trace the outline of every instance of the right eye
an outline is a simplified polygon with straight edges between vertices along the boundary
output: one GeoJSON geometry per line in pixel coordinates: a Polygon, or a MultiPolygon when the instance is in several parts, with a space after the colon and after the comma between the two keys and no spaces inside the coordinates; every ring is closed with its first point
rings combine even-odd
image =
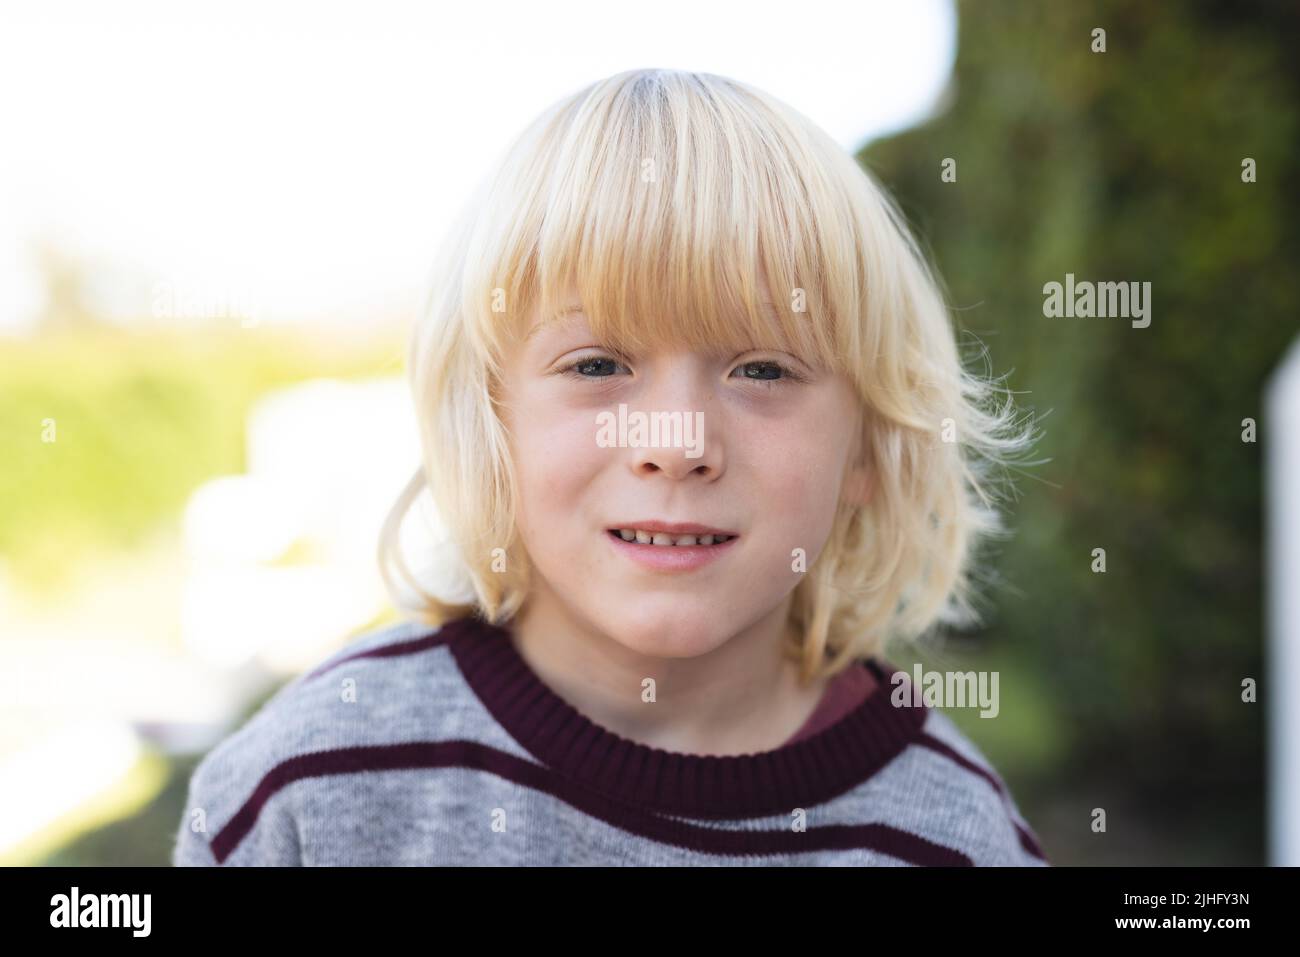
{"type": "Polygon", "coordinates": [[[584,357],[566,365],[560,370],[562,374],[578,380],[588,380],[608,378],[612,375],[611,367],[617,367],[621,364],[609,356],[597,355],[584,357]]]}

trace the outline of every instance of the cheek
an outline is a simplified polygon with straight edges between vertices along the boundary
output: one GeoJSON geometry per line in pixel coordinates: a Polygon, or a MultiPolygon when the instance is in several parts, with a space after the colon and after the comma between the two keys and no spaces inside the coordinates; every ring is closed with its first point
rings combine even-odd
{"type": "Polygon", "coordinates": [[[783,538],[799,539],[796,544],[809,550],[820,547],[820,540],[829,534],[839,495],[848,439],[843,430],[819,415],[782,424],[774,429],[771,423],[764,425],[764,434],[747,443],[750,459],[746,474],[751,476],[764,501],[763,510],[783,538]]]}
{"type": "Polygon", "coordinates": [[[572,517],[579,498],[599,468],[601,451],[595,442],[596,428],[593,416],[570,412],[560,413],[540,411],[522,416],[511,443],[521,495],[521,518],[529,529],[554,529],[569,524],[564,520],[572,517]]]}

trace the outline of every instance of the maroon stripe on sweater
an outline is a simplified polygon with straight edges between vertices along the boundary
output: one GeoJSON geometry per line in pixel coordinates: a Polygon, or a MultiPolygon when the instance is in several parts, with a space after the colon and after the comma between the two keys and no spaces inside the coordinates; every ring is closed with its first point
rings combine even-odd
{"type": "Polygon", "coordinates": [[[445,628],[428,635],[406,641],[398,642],[350,654],[336,660],[326,661],[304,677],[304,681],[313,679],[347,662],[359,659],[393,657],[416,653],[447,644],[454,632],[445,628]]]}
{"type": "MultiPolygon", "coordinates": [[[[929,748],[945,756],[966,769],[983,777],[1005,801],[1010,795],[999,779],[987,769],[965,757],[950,746],[927,732],[919,736],[915,743],[929,748]]],[[[1022,848],[1034,856],[1046,861],[1046,857],[1034,835],[1008,814],[1015,828],[1022,848]]]]}
{"type": "Polygon", "coordinates": [[[972,866],[969,856],[904,830],[880,823],[816,826],[801,832],[782,830],[724,830],[642,812],[568,780],[542,766],[476,742],[453,740],[353,747],[299,755],[281,762],[263,777],[249,799],[211,841],[211,849],[218,863],[224,862],[255,825],[261,809],[276,792],[293,782],[317,776],[396,770],[463,768],[490,773],[520,786],[546,793],[605,823],[647,839],[708,854],[731,856],[788,854],[827,850],[867,849],[920,866],[972,866]]]}

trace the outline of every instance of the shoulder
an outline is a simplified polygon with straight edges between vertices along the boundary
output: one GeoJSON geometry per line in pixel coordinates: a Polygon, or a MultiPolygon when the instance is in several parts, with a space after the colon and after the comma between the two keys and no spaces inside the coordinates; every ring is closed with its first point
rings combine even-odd
{"type": "Polygon", "coordinates": [[[381,749],[410,738],[413,726],[432,738],[457,717],[453,704],[460,696],[444,628],[417,622],[405,621],[366,631],[281,688],[249,718],[205,755],[190,777],[185,810],[173,852],[173,864],[300,864],[293,783],[305,777],[334,774],[338,765],[360,749],[381,749]]]}
{"type": "Polygon", "coordinates": [[[975,866],[1050,866],[1033,828],[1025,820],[1011,791],[982,751],[938,708],[927,708],[926,720],[902,755],[895,772],[896,779],[907,790],[918,814],[918,824],[923,820],[925,839],[966,856],[975,866]]]}

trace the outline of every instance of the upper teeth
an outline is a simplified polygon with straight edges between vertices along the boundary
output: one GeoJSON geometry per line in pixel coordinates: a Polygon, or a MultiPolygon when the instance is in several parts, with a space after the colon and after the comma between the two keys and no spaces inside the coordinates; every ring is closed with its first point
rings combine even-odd
{"type": "Polygon", "coordinates": [[[642,544],[668,545],[710,545],[726,541],[733,536],[719,535],[687,535],[675,536],[660,532],[651,532],[635,529],[619,529],[618,533],[626,541],[635,541],[642,544]]]}

